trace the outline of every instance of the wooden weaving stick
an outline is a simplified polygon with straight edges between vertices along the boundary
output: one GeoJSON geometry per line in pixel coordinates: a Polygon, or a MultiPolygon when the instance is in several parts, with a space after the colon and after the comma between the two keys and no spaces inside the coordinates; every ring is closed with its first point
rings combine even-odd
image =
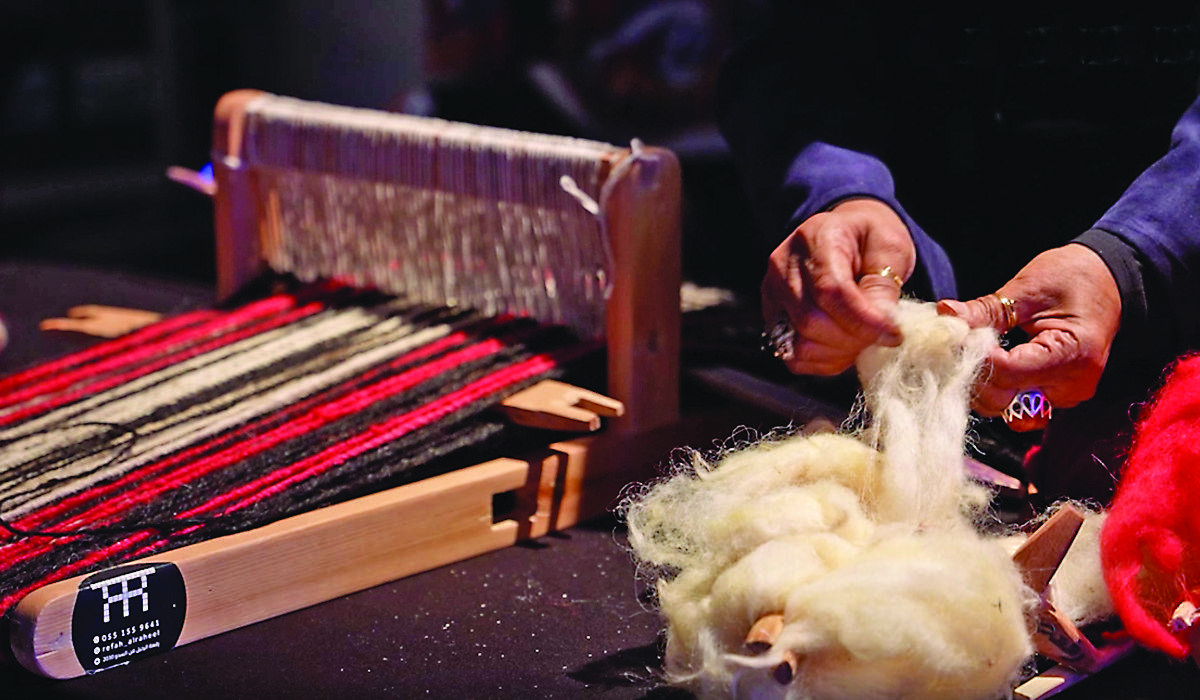
{"type": "MultiPolygon", "coordinates": [[[[782,632],[784,624],[783,614],[773,613],[759,618],[751,627],[745,638],[744,647],[747,652],[754,655],[761,655],[769,652],[782,632]]],[[[789,684],[795,677],[799,668],[800,658],[795,652],[786,648],[782,653],[782,660],[769,670],[769,675],[778,683],[782,685],[789,684]]]]}

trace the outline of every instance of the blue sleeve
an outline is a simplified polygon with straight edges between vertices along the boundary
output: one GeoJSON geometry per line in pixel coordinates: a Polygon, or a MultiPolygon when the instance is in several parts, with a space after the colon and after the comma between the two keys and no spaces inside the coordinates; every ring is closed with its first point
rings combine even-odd
{"type": "Polygon", "coordinates": [[[1200,346],[1200,203],[1200,97],[1186,111],[1173,130],[1169,151],[1139,176],[1111,208],[1096,223],[1094,228],[1076,240],[1094,249],[1105,261],[1117,280],[1122,296],[1123,311],[1121,335],[1150,351],[1156,348],[1172,356],[1200,346]]]}
{"type": "MultiPolygon", "coordinates": [[[[785,40],[767,36],[741,47],[726,60],[718,90],[718,120],[771,248],[809,217],[849,197],[869,196],[889,204],[907,225],[917,249],[917,270],[905,289],[929,300],[957,295],[953,270],[945,251],[920,228],[897,199],[892,174],[883,161],[871,154],[886,129],[871,120],[872,110],[861,108],[869,87],[839,78],[846,75],[873,76],[870,63],[875,57],[865,55],[858,59],[863,65],[839,65],[836,70],[823,70],[811,52],[785,40]]],[[[862,39],[869,46],[871,37],[862,39]]]]}

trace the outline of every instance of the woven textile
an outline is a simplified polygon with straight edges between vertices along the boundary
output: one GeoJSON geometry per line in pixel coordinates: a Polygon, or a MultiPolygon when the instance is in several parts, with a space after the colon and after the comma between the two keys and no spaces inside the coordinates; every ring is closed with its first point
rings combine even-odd
{"type": "Polygon", "coordinates": [[[591,350],[562,329],[512,317],[484,317],[465,311],[424,306],[332,285],[319,285],[270,296],[227,311],[203,310],[175,316],[131,334],[0,379],[0,553],[0,612],[8,612],[28,591],[52,581],[233,532],[452,468],[482,443],[497,440],[505,425],[487,410],[508,395],[558,373],[562,364],[591,350]]]}

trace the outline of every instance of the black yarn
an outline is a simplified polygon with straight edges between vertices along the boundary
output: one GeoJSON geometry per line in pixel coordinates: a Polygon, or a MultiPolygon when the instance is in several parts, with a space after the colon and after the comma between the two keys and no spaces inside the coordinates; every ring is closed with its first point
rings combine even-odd
{"type": "MultiPolygon", "coordinates": [[[[97,507],[91,498],[35,528],[24,528],[0,519],[0,527],[16,538],[64,538],[43,555],[0,567],[0,597],[48,577],[76,560],[101,552],[136,533],[159,533],[138,543],[134,549],[121,549],[89,569],[120,563],[135,552],[146,555],[269,524],[283,518],[480,462],[480,452],[505,441],[510,426],[486,411],[501,398],[559,372],[547,372],[515,384],[503,391],[458,407],[452,413],[344,461],[264,499],[237,510],[184,519],[176,516],[277,469],[318,453],[393,417],[408,413],[540,352],[554,352],[575,342],[566,329],[540,327],[528,319],[495,320],[458,310],[402,304],[378,294],[340,290],[310,289],[299,295],[297,305],[319,300],[331,308],[368,303],[381,320],[398,315],[417,330],[446,322],[469,336],[463,343],[450,344],[439,354],[393,365],[386,361],[318,391],[282,409],[180,448],[190,457],[159,475],[149,468],[144,480],[129,472],[110,478],[102,486],[121,478],[125,494],[206,460],[246,439],[280,428],[313,410],[483,340],[499,336],[505,347],[484,357],[456,365],[401,392],[380,398],[366,407],[174,487],[102,526],[59,527],[97,507]]],[[[122,424],[85,421],[68,422],[42,432],[89,425],[108,427],[107,431],[18,465],[23,479],[111,451],[89,474],[109,468],[132,453],[137,439],[149,439],[156,433],[144,431],[182,411],[204,408],[187,419],[201,421],[230,407],[232,390],[252,385],[256,395],[282,385],[290,378],[318,372],[380,343],[363,330],[301,348],[265,366],[224,378],[122,424]]],[[[313,316],[281,327],[301,334],[313,316]]],[[[181,453],[158,456],[148,468],[181,453]]],[[[198,367],[211,363],[199,355],[198,367]]],[[[164,429],[185,423],[169,423],[164,429]]]]}
{"type": "MultiPolygon", "coordinates": [[[[50,528],[22,528],[0,516],[0,527],[18,537],[97,537],[115,535],[150,529],[173,532],[201,522],[177,520],[143,524],[137,527],[97,527],[75,528],[68,530],[58,530],[50,528]]],[[[124,458],[133,449],[138,437],[137,431],[128,426],[114,423],[91,421],[85,421],[40,430],[18,438],[0,441],[0,444],[8,444],[33,435],[40,435],[62,430],[88,426],[108,427],[112,433],[129,435],[130,439],[124,442],[107,462],[103,463],[100,468],[110,466],[124,458]]],[[[86,442],[91,443],[98,442],[100,436],[86,442]]],[[[0,501],[0,512],[6,510],[0,501]]]]}

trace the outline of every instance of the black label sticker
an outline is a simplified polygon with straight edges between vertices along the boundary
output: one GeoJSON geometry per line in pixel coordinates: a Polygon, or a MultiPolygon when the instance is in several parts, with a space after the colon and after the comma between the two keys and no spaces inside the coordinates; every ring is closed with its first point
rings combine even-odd
{"type": "Polygon", "coordinates": [[[127,663],[137,658],[171,650],[178,640],[186,614],[186,591],[182,576],[177,567],[170,563],[148,563],[115,567],[88,577],[80,585],[72,615],[72,636],[75,653],[85,672],[91,673],[127,663]]]}

